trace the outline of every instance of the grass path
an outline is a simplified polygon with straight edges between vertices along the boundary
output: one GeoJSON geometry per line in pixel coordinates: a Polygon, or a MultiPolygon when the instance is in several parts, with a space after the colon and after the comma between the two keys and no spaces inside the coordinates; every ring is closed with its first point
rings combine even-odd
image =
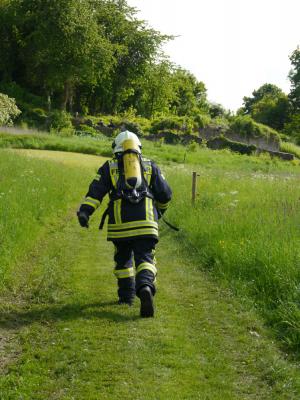
{"type": "Polygon", "coordinates": [[[12,338],[3,345],[8,361],[2,365],[2,375],[0,379],[0,400],[43,400],[47,399],[82,400],[161,400],[276,399],[299,399],[300,388],[296,386],[296,368],[285,360],[254,313],[240,304],[225,291],[217,287],[186,255],[181,244],[174,240],[173,233],[162,228],[161,241],[158,247],[158,286],[156,318],[144,320],[139,318],[139,305],[137,300],[132,308],[116,305],[116,283],[112,273],[112,246],[106,242],[104,234],[98,234],[96,217],[90,230],[80,229],[72,211],[68,217],[50,230],[36,252],[25,263],[24,268],[45,268],[44,280],[31,298],[28,294],[25,302],[8,302],[0,320],[2,336],[12,338]]]}

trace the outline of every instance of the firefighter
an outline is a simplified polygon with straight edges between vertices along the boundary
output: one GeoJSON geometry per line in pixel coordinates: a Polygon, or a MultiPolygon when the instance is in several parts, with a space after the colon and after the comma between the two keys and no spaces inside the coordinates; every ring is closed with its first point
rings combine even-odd
{"type": "Polygon", "coordinates": [[[102,165],[90,186],[87,194],[77,213],[79,222],[82,227],[88,227],[90,217],[100,205],[105,195],[109,194],[109,204],[103,215],[100,228],[102,228],[106,217],[108,216],[107,235],[107,240],[112,241],[115,247],[114,259],[115,263],[114,273],[117,279],[118,287],[119,304],[127,304],[131,306],[136,295],[140,300],[140,317],[154,317],[154,304],[153,299],[156,290],[155,285],[157,271],[155,257],[155,247],[158,241],[158,220],[167,209],[172,195],[170,187],[156,164],[152,161],[142,157],[142,146],[139,139],[133,132],[123,131],[117,135],[112,145],[113,153],[113,158],[102,165]],[[134,259],[135,271],[133,266],[134,259]]]}

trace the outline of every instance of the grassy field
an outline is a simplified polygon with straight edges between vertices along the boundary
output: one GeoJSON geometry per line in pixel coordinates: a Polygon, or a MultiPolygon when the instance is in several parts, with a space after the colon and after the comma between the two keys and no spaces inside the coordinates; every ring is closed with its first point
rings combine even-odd
{"type": "MultiPolygon", "coordinates": [[[[294,172],[300,165],[300,160],[295,160],[291,162],[283,161],[277,158],[272,158],[267,154],[262,154],[259,156],[249,156],[231,152],[228,150],[212,151],[206,148],[193,143],[187,146],[179,145],[169,145],[158,142],[153,142],[143,139],[143,150],[146,155],[158,162],[171,163],[177,163],[195,165],[200,165],[204,168],[210,170],[227,170],[238,169],[244,171],[253,171],[268,172],[277,171],[294,172]]],[[[0,148],[15,148],[34,149],[63,151],[99,155],[107,157],[111,157],[111,144],[113,139],[101,136],[101,140],[96,138],[80,137],[62,137],[45,133],[37,134],[16,134],[0,133],[0,148]]]]}
{"type": "Polygon", "coordinates": [[[300,316],[298,307],[300,299],[299,289],[300,273],[300,228],[299,224],[300,206],[300,171],[292,173],[280,171],[271,173],[253,172],[241,169],[234,171],[207,170],[200,167],[174,166],[168,169],[168,175],[175,192],[176,206],[171,209],[168,217],[182,228],[179,240],[185,239],[190,245],[202,267],[226,281],[229,285],[241,298],[246,297],[251,298],[266,320],[290,349],[299,353],[300,349],[300,316]],[[192,170],[199,171],[198,195],[195,205],[191,207],[191,180],[192,170]]]}
{"type": "MultiPolygon", "coordinates": [[[[158,250],[158,292],[156,300],[157,312],[154,320],[140,320],[137,301],[132,308],[117,305],[115,282],[112,272],[112,246],[106,243],[104,233],[99,234],[97,227],[101,211],[93,218],[90,230],[79,228],[74,213],[80,200],[101,159],[96,157],[46,152],[1,150],[1,160],[5,160],[7,179],[0,181],[1,192],[14,185],[15,193],[38,191],[46,185],[48,191],[37,206],[33,198],[21,202],[23,196],[14,197],[14,215],[20,209],[31,229],[21,226],[18,241],[27,238],[25,250],[19,251],[18,259],[7,265],[6,283],[15,290],[1,292],[0,341],[0,398],[6,400],[22,399],[27,400],[61,399],[68,400],[134,399],[161,400],[172,398],[180,400],[200,399],[205,400],[237,399],[296,400],[300,395],[299,367],[287,359],[274,343],[272,332],[266,329],[251,304],[233,296],[230,291],[217,286],[208,274],[200,269],[202,249],[208,252],[204,246],[195,248],[194,237],[196,222],[188,224],[189,218],[195,220],[195,213],[189,207],[189,183],[190,169],[183,166],[165,167],[168,178],[176,185],[174,203],[167,218],[181,225],[183,231],[178,237],[161,225],[161,240],[158,250]],[[36,219],[37,207],[45,208],[41,219],[36,219]],[[24,177],[17,170],[33,171],[24,177]],[[53,210],[49,205],[52,201],[56,204],[53,210]],[[19,167],[13,172],[14,165],[19,167]],[[35,224],[42,226],[34,229],[35,224]]],[[[207,175],[199,187],[206,197],[201,206],[201,195],[195,208],[196,215],[203,215],[203,207],[209,210],[215,198],[215,184],[221,194],[227,178],[238,184],[249,177],[226,176],[222,184],[222,178],[206,171],[207,175]]],[[[233,187],[214,204],[219,210],[219,220],[225,212],[225,196],[236,199],[245,189],[233,187]]],[[[12,235],[5,242],[12,255],[18,247],[12,235]]],[[[16,221],[11,213],[6,223],[5,231],[16,221]]],[[[8,204],[1,199],[2,216],[8,204]]],[[[208,236],[205,243],[213,245],[212,236],[208,236]]],[[[208,219],[202,222],[216,224],[208,219]]],[[[232,235],[229,230],[224,233],[232,235]]]]}
{"type": "MultiPolygon", "coordinates": [[[[66,213],[73,201],[79,202],[84,193],[87,180],[82,171],[71,167],[68,163],[68,158],[75,160],[77,156],[65,154],[59,159],[60,152],[56,154],[60,164],[46,161],[41,162],[33,157],[17,157],[14,151],[2,151],[0,159],[0,236],[1,240],[0,259],[0,287],[16,291],[13,287],[13,282],[16,278],[16,271],[12,268],[17,264],[19,259],[24,257],[44,231],[51,229],[52,223],[66,213]],[[61,174],[61,162],[64,162],[64,173],[61,174]]],[[[97,166],[102,162],[99,157],[95,157],[97,166]]],[[[42,155],[45,159],[47,151],[42,155]]]]}

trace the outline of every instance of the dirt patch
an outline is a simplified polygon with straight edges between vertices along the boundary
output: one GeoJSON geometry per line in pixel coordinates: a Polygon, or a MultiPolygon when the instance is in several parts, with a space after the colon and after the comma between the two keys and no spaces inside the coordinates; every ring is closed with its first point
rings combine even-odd
{"type": "Polygon", "coordinates": [[[21,352],[20,346],[18,341],[16,332],[9,331],[4,329],[0,328],[0,374],[5,373],[9,364],[13,363],[19,356],[21,352]]]}

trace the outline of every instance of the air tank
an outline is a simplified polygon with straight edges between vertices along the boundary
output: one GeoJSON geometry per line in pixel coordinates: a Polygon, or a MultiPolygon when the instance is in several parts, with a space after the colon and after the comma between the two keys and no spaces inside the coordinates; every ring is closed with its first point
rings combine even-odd
{"type": "Polygon", "coordinates": [[[124,141],[122,145],[124,153],[123,158],[124,169],[125,177],[125,183],[128,189],[136,189],[140,186],[142,182],[141,171],[141,167],[139,158],[139,154],[140,150],[138,146],[132,139],[129,139],[124,141]]]}

